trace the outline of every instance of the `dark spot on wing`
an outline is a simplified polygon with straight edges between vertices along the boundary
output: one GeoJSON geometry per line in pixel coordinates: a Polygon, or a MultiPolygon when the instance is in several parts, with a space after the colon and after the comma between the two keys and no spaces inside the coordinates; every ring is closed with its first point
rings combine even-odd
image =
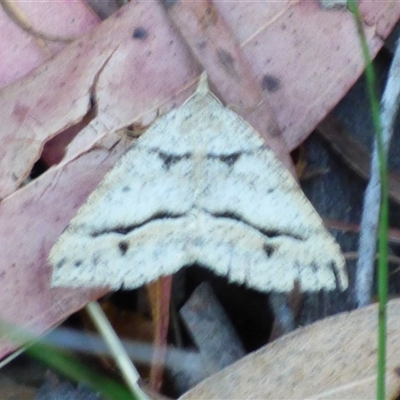
{"type": "Polygon", "coordinates": [[[94,254],[92,258],[92,263],[95,267],[96,266],[100,263],[98,262],[101,261],[101,259],[98,254],[94,254]]]}
{"type": "Polygon", "coordinates": [[[316,263],[314,262],[312,262],[310,266],[313,272],[316,273],[318,269],[318,267],[316,263]]]}
{"type": "Polygon", "coordinates": [[[266,254],[268,258],[272,256],[275,250],[275,247],[267,244],[264,244],[263,247],[263,249],[266,254]]]}
{"type": "Polygon", "coordinates": [[[163,162],[163,168],[167,170],[169,170],[171,166],[172,166],[180,161],[184,159],[189,159],[191,155],[192,154],[188,153],[180,155],[170,154],[162,152],[157,153],[163,162]]]}
{"type": "Polygon", "coordinates": [[[279,79],[272,75],[265,74],[262,80],[262,81],[261,85],[263,90],[266,90],[272,93],[275,92],[280,89],[280,86],[281,84],[279,79]]]}
{"type": "Polygon", "coordinates": [[[230,167],[234,165],[241,155],[243,153],[237,152],[235,153],[234,153],[226,155],[219,155],[209,154],[207,157],[207,158],[218,159],[225,164],[230,167]]]}
{"type": "Polygon", "coordinates": [[[61,269],[66,262],[66,258],[64,256],[55,266],[56,269],[61,269]]]}
{"type": "Polygon", "coordinates": [[[204,246],[205,245],[205,241],[204,238],[200,237],[201,238],[196,238],[193,242],[194,245],[200,247],[204,246]]]}
{"type": "Polygon", "coordinates": [[[184,216],[184,214],[173,214],[165,212],[161,212],[155,214],[149,218],[137,224],[126,225],[126,226],[121,225],[111,228],[105,229],[98,231],[93,231],[90,236],[94,238],[106,234],[115,234],[126,235],[135,230],[145,225],[150,222],[158,220],[169,219],[175,219],[184,216]]]}
{"type": "Polygon", "coordinates": [[[82,264],[82,260],[78,260],[74,262],[74,267],[80,267],[82,264]]]}
{"type": "Polygon", "coordinates": [[[220,160],[229,166],[231,166],[236,163],[236,162],[239,158],[241,154],[240,153],[236,153],[228,156],[222,156],[221,155],[220,160]]]}
{"type": "Polygon", "coordinates": [[[136,39],[144,40],[148,37],[148,33],[146,29],[142,27],[137,27],[136,29],[135,27],[133,34],[133,38],[136,39]]]}
{"type": "Polygon", "coordinates": [[[295,240],[303,241],[306,239],[305,238],[299,235],[294,234],[290,232],[277,230],[263,230],[265,229],[254,227],[257,229],[264,235],[270,238],[272,238],[284,236],[289,237],[295,240]]]}
{"type": "MultiPolygon", "coordinates": [[[[137,229],[138,229],[151,222],[159,220],[168,220],[181,218],[185,216],[185,214],[173,214],[166,212],[160,212],[137,224],[125,225],[120,225],[97,231],[94,231],[89,235],[94,238],[102,235],[109,234],[127,235],[137,229]]],[[[255,229],[268,239],[283,237],[291,238],[295,240],[304,241],[306,238],[281,230],[265,230],[245,220],[244,218],[237,214],[232,212],[223,212],[221,213],[211,213],[212,216],[216,218],[224,218],[241,222],[255,229]]],[[[123,256],[128,249],[129,246],[127,242],[121,241],[118,246],[123,256]]],[[[276,249],[276,247],[272,246],[272,250],[267,250],[264,248],[267,254],[276,249]]],[[[203,211],[208,213],[205,209],[203,211]]]]}
{"type": "Polygon", "coordinates": [[[125,241],[120,241],[122,242],[119,242],[118,246],[121,253],[121,255],[125,255],[127,251],[129,248],[129,243],[125,241]]]}

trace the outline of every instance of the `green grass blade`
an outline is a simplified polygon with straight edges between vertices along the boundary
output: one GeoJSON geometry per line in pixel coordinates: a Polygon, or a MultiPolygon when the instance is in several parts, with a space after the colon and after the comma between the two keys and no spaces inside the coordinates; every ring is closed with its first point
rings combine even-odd
{"type": "Polygon", "coordinates": [[[388,282],[388,189],[387,166],[387,156],[383,141],[382,126],[379,101],[377,96],[375,72],[373,66],[359,11],[356,0],[348,0],[348,6],[354,17],[360,39],[363,54],[366,66],[365,72],[373,122],[375,131],[379,162],[379,168],[381,183],[381,199],[379,225],[379,236],[378,247],[379,251],[378,268],[378,285],[379,307],[378,342],[377,400],[385,400],[386,351],[387,318],[388,282]]]}
{"type": "Polygon", "coordinates": [[[126,387],[115,381],[98,373],[93,371],[80,362],[74,357],[66,352],[40,342],[36,342],[26,349],[26,353],[58,371],[71,380],[84,383],[93,390],[99,393],[110,400],[137,400],[126,387]]]}
{"type": "Polygon", "coordinates": [[[125,386],[118,382],[94,371],[86,366],[68,352],[59,349],[52,345],[45,344],[41,340],[37,340],[30,334],[8,323],[0,322],[0,337],[3,337],[21,346],[26,345],[25,352],[29,355],[51,367],[73,381],[86,384],[90,388],[110,400],[137,400],[125,386]]]}

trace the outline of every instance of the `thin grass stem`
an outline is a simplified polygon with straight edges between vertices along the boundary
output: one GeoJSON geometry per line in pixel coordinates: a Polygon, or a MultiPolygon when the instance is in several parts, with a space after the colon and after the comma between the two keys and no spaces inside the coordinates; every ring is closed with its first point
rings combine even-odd
{"type": "Polygon", "coordinates": [[[377,94],[375,72],[372,63],[372,61],[364,31],[361,18],[356,0],[348,0],[348,6],[354,17],[360,39],[362,51],[366,66],[365,72],[373,122],[376,135],[376,145],[378,154],[380,181],[380,189],[381,193],[380,200],[379,227],[379,234],[378,247],[379,251],[378,266],[378,285],[379,307],[378,337],[377,390],[377,400],[385,400],[386,356],[387,314],[388,284],[388,184],[387,161],[387,152],[384,145],[382,125],[379,102],[377,94]]]}

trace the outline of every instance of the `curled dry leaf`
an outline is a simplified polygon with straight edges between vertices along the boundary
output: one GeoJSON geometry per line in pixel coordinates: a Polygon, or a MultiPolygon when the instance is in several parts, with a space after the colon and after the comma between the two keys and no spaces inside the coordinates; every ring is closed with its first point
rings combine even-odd
{"type": "MultiPolygon", "coordinates": [[[[34,326],[39,333],[83,305],[89,298],[100,294],[71,290],[49,288],[49,271],[44,264],[50,248],[76,211],[115,161],[128,147],[114,132],[133,124],[145,126],[161,114],[182,103],[194,89],[199,72],[199,67],[168,18],[163,8],[154,2],[131,2],[83,38],[79,39],[25,78],[0,91],[0,110],[3,130],[0,160],[0,210],[2,237],[0,275],[3,289],[0,294],[0,317],[24,326],[34,326]],[[13,194],[40,156],[44,143],[79,122],[90,115],[87,123],[70,145],[62,162],[26,187],[13,194]]],[[[215,7],[234,33],[264,90],[268,92],[270,102],[289,148],[295,147],[348,89],[361,72],[363,65],[358,39],[350,12],[321,10],[317,1],[295,2],[289,1],[258,3],[239,2],[235,3],[216,2],[215,7]]],[[[364,1],[361,9],[375,24],[367,26],[367,36],[374,55],[400,14],[400,3],[388,1],[372,13],[367,13],[372,3],[364,1]]],[[[11,346],[1,346],[0,355],[5,355],[11,346]]]]}
{"type": "Polygon", "coordinates": [[[48,59],[62,50],[71,38],[79,36],[92,30],[100,21],[87,6],[84,1],[76,1],[60,0],[56,2],[49,1],[41,2],[20,2],[4,0],[0,4],[0,28],[2,33],[0,39],[1,58],[0,67],[0,88],[4,87],[25,75],[48,59]],[[61,41],[53,40],[46,40],[46,38],[61,39],[61,41]]]}
{"type": "MultiPolygon", "coordinates": [[[[243,398],[286,399],[376,399],[376,360],[378,308],[376,304],[366,308],[328,318],[296,331],[279,339],[251,354],[217,374],[209,378],[182,396],[180,400],[199,399],[220,399],[243,398]]],[[[400,300],[392,300],[388,306],[387,398],[393,399],[398,397],[400,393],[400,326],[398,322],[400,317],[400,300]]]]}

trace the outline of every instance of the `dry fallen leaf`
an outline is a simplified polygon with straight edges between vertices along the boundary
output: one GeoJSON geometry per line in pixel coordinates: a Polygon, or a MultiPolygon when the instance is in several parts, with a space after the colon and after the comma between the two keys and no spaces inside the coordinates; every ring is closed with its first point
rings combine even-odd
{"type": "Polygon", "coordinates": [[[20,2],[5,0],[0,3],[0,28],[2,33],[0,39],[1,58],[0,67],[0,89],[22,77],[54,55],[60,52],[68,43],[68,40],[88,32],[94,28],[100,22],[84,1],[76,0],[72,2],[63,0],[36,2],[20,2]],[[44,37],[66,39],[67,41],[47,40],[42,38],[41,33],[44,37]]]}
{"type": "MultiPolygon", "coordinates": [[[[378,313],[377,304],[359,310],[340,314],[323,320],[284,336],[207,379],[182,396],[180,400],[217,398],[220,399],[243,398],[266,399],[376,399],[377,325],[378,313]]],[[[400,300],[391,300],[388,307],[387,399],[396,399],[400,394],[400,300]]]]}

